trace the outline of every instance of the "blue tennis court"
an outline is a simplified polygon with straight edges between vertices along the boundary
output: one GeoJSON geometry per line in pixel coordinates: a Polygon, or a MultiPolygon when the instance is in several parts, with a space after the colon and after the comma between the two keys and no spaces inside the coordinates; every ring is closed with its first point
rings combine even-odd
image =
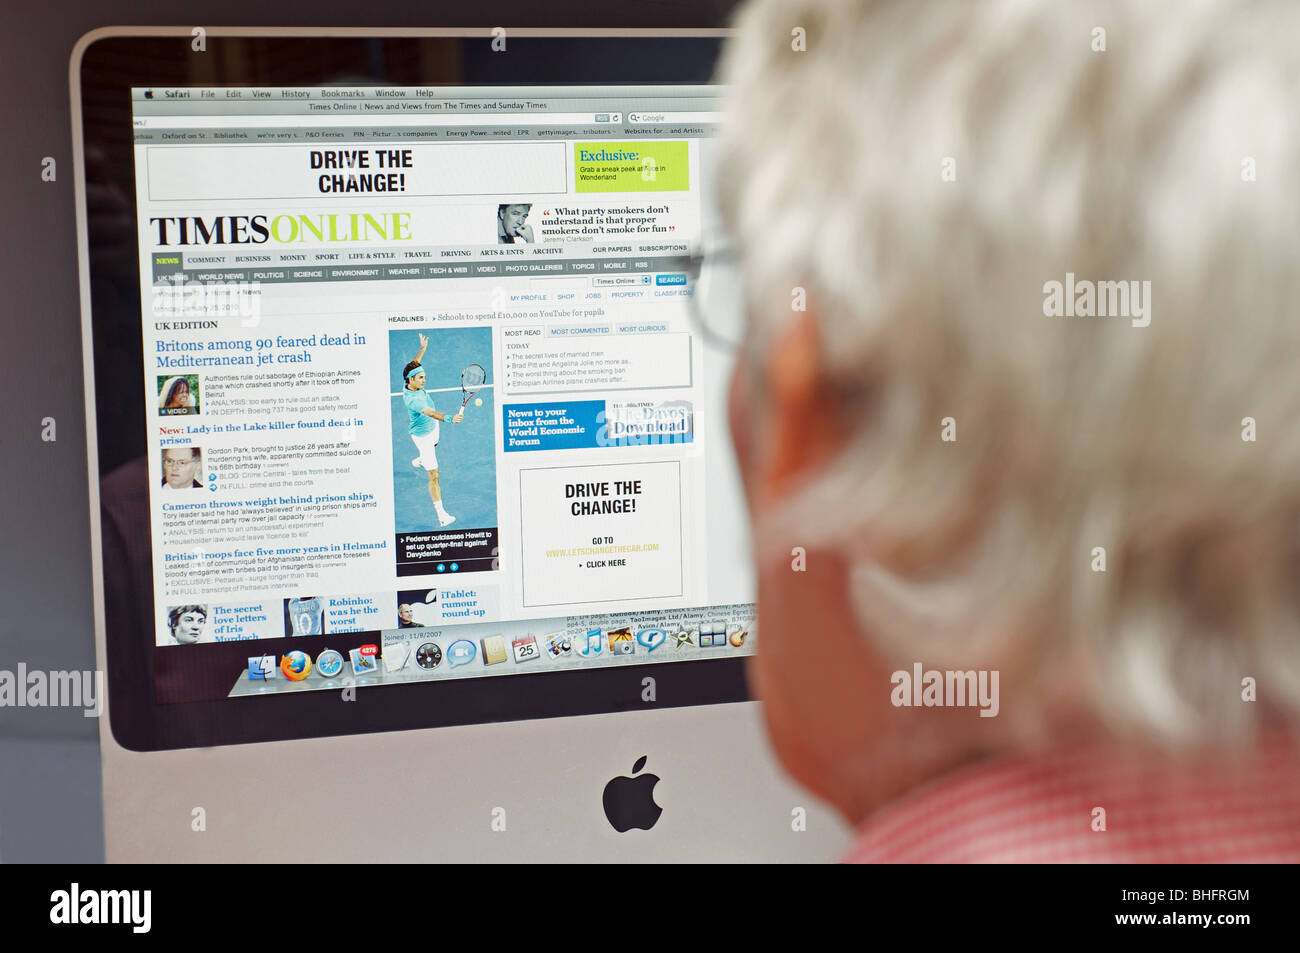
{"type": "Polygon", "coordinates": [[[409,435],[410,414],[401,397],[405,387],[402,370],[419,353],[421,332],[430,339],[422,361],[426,375],[426,389],[435,409],[449,418],[439,424],[439,441],[436,449],[443,504],[456,521],[447,530],[497,527],[494,418],[495,412],[491,340],[491,329],[485,327],[389,331],[390,365],[390,400],[394,473],[395,533],[426,532],[440,529],[429,495],[427,470],[411,465],[419,451],[409,435]],[[473,398],[465,408],[463,423],[455,424],[449,419],[459,411],[462,399],[461,372],[467,365],[477,363],[486,371],[486,381],[475,397],[483,402],[477,407],[473,398]]]}

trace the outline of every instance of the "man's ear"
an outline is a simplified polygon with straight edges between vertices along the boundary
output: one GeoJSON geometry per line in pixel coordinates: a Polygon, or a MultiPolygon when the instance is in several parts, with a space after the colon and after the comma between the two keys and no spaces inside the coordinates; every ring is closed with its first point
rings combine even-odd
{"type": "Polygon", "coordinates": [[[825,463],[842,444],[842,422],[825,375],[817,324],[811,312],[796,312],[778,331],[753,369],[738,366],[733,378],[729,404],[732,434],[752,510],[788,495],[791,488],[825,463]]]}

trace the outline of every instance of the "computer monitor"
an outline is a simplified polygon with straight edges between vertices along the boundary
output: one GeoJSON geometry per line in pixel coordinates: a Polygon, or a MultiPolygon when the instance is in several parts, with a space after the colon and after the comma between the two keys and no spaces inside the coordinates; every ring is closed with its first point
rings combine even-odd
{"type": "MultiPolygon", "coordinates": [[[[392,770],[450,783],[436,760],[413,764],[421,745],[470,774],[462,796],[490,800],[529,761],[535,778],[565,774],[575,756],[610,783],[589,799],[615,832],[658,824],[639,778],[665,768],[644,748],[654,736],[665,760],[700,761],[715,807],[743,825],[755,781],[790,799],[765,751],[742,671],[759,638],[742,500],[726,429],[725,395],[732,353],[701,325],[701,256],[717,235],[711,203],[721,91],[711,81],[722,35],[516,31],[296,35],[288,31],[107,31],[83,37],[71,64],[83,215],[83,301],[97,587],[97,636],[108,675],[108,719],[125,774],[167,784],[183,754],[125,754],[222,746],[234,772],[264,756],[281,765],[343,752],[343,781],[377,769],[385,745],[397,754],[392,770]],[[593,739],[635,731],[637,742],[593,755],[593,739]],[[466,740],[492,736],[492,752],[466,740]]],[[[774,815],[774,838],[799,830],[800,804],[774,815]]],[[[529,810],[567,798],[551,789],[534,791],[529,810]]]]}

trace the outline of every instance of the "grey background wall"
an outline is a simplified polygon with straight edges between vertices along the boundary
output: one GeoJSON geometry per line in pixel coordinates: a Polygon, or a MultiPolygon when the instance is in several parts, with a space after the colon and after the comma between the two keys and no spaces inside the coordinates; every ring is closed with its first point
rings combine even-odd
{"type": "MultiPolygon", "coordinates": [[[[315,0],[311,2],[130,0],[69,0],[65,2],[6,3],[0,11],[0,108],[4,120],[0,172],[4,219],[0,237],[0,519],[0,669],[85,670],[94,668],[85,432],[76,264],[74,194],[67,73],[69,55],[79,36],[96,27],[111,25],[484,27],[517,26],[723,27],[734,4],[725,0],[642,0],[620,3],[533,2],[451,3],[440,0],[315,0]],[[47,155],[57,160],[57,181],[42,182],[41,162],[47,155]],[[57,440],[43,442],[41,420],[55,418],[57,440]]],[[[0,861],[97,861],[103,859],[97,725],[78,709],[0,707],[0,861]]]]}

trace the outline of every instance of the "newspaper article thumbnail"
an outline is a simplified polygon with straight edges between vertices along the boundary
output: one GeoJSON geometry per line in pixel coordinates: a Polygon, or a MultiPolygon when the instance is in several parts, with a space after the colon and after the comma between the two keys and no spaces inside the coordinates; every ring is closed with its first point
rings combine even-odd
{"type": "Polygon", "coordinates": [[[495,570],[497,538],[496,464],[492,367],[492,335],[489,327],[389,331],[389,345],[395,526],[398,576],[495,570]]]}

